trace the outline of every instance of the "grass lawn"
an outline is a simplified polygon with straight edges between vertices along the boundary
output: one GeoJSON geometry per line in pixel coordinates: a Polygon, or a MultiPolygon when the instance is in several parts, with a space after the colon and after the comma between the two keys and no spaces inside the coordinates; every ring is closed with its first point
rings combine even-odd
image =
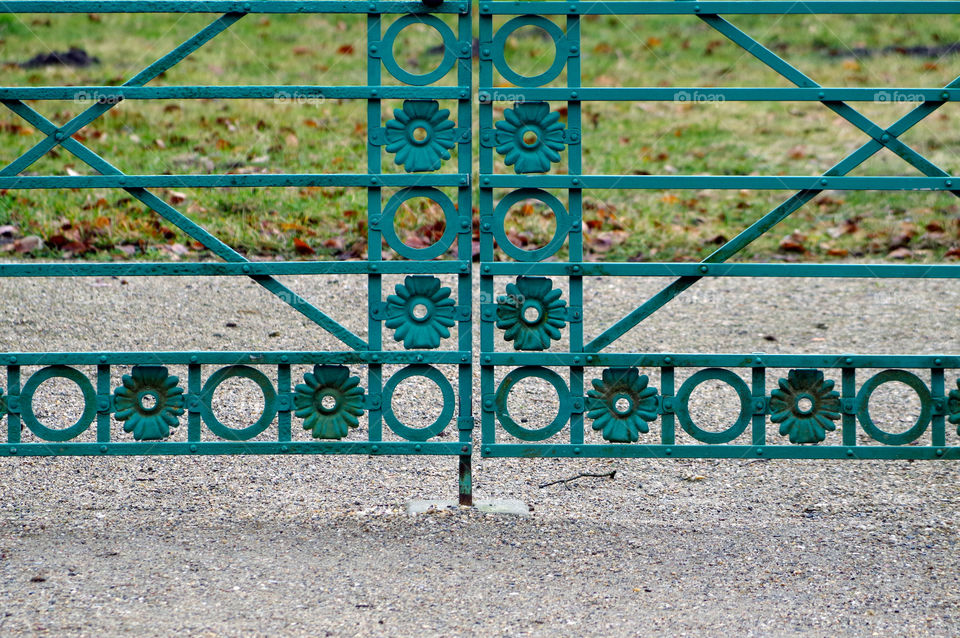
{"type": "MultiPolygon", "coordinates": [[[[125,172],[137,174],[173,173],[366,172],[366,103],[327,99],[303,103],[287,100],[124,101],[75,137],[125,172]]],[[[811,175],[820,174],[867,140],[863,134],[819,103],[735,103],[625,102],[583,104],[584,173],[610,174],[811,175]]],[[[946,51],[960,40],[960,16],[733,16],[730,20],[826,87],[941,87],[960,75],[960,56],[946,51]]],[[[960,258],[960,208],[951,194],[826,191],[741,254],[748,259],[825,259],[863,256],[932,261],[960,258]]],[[[213,20],[209,15],[5,15],[0,15],[0,65],[3,86],[118,85],[213,20]],[[27,69],[19,65],[38,54],[64,50],[79,46],[100,62],[85,68],[55,66],[27,69]]],[[[361,85],[366,83],[365,16],[250,15],[150,85],[225,84],[272,84],[361,85]]],[[[289,258],[344,258],[364,255],[366,194],[363,189],[293,188],[160,190],[156,193],[246,255],[289,258]]],[[[793,193],[772,191],[665,191],[608,190],[585,193],[585,246],[593,259],[685,260],[702,258],[793,193]]],[[[584,17],[582,56],[584,86],[792,86],[695,17],[602,17],[584,17]]],[[[81,256],[97,259],[205,257],[202,249],[121,190],[0,191],[0,226],[12,225],[2,242],[36,234],[45,241],[37,257],[81,256]]],[[[949,173],[960,170],[960,111],[948,103],[901,139],[949,173]]],[[[519,30],[507,41],[507,58],[519,72],[538,72],[550,64],[554,47],[538,30],[519,30]]],[[[434,31],[408,28],[397,41],[396,56],[412,72],[426,72],[440,60],[434,31]]],[[[8,163],[42,139],[40,134],[10,111],[0,112],[0,164],[8,163]]],[[[535,246],[550,239],[552,218],[529,204],[510,214],[510,236],[535,246]]],[[[53,175],[94,173],[70,154],[59,149],[42,158],[23,174],[53,175]]],[[[431,235],[441,214],[427,208],[407,211],[397,221],[400,237],[431,235]]],[[[883,150],[851,175],[921,175],[901,159],[883,150]]],[[[915,103],[853,103],[854,107],[882,126],[893,122],[915,103]]],[[[74,101],[42,101],[30,105],[59,124],[90,106],[74,101]]],[[[383,120],[388,120],[400,101],[384,101],[383,120]]],[[[401,171],[385,153],[384,171],[401,171]]]]}

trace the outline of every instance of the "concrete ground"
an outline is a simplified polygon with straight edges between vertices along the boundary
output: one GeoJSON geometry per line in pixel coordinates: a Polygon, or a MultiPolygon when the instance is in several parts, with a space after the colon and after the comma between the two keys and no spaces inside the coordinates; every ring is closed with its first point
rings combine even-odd
{"type": "MultiPolygon", "coordinates": [[[[406,501],[455,497],[456,458],[184,457],[178,458],[6,458],[0,464],[0,636],[112,636],[434,635],[533,636],[948,636],[960,633],[960,466],[955,462],[696,460],[474,460],[476,498],[522,500],[533,509],[528,517],[446,509],[407,516],[406,501]],[[540,484],[580,473],[613,471],[616,478],[589,478],[541,489],[540,484]]],[[[621,351],[957,353],[960,289],[945,282],[723,280],[702,283],[615,346],[621,351]]],[[[0,350],[330,349],[335,343],[246,282],[217,279],[129,279],[3,280],[0,350]]],[[[664,282],[587,280],[587,334],[595,334],[664,282]]],[[[291,279],[298,290],[362,333],[363,278],[291,279]]],[[[913,396],[893,394],[878,398],[875,417],[896,430],[916,416],[913,396]]],[[[728,398],[718,389],[706,391],[697,410],[704,423],[724,421],[728,398]]],[[[222,409],[242,421],[258,399],[240,384],[222,409]]],[[[523,408],[534,418],[550,409],[550,396],[532,393],[523,408]]],[[[49,392],[50,410],[68,414],[78,409],[70,395],[49,392]]],[[[398,410],[417,417],[417,389],[398,410]]],[[[959,443],[951,426],[947,444],[959,443]]]]}

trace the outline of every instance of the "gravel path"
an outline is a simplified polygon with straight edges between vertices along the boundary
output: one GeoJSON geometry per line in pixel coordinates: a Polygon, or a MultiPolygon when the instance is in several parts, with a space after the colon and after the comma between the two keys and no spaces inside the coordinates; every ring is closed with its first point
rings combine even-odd
{"type": "MultiPolygon", "coordinates": [[[[423,635],[544,636],[679,635],[946,636],[960,633],[959,465],[947,462],[617,460],[474,460],[477,498],[519,498],[534,508],[531,517],[482,514],[470,510],[404,514],[407,499],[454,498],[457,460],[440,458],[188,458],[4,459],[0,492],[0,635],[143,635],[423,635]],[[615,479],[590,479],[539,489],[539,483],[580,473],[615,470],[615,479]]],[[[960,290],[940,282],[810,282],[802,280],[729,280],[706,282],[626,338],[620,349],[738,352],[957,352],[960,290]]],[[[220,279],[4,281],[5,312],[0,317],[0,350],[334,348],[334,342],[246,282],[220,279]]],[[[596,334],[659,282],[588,281],[587,333],[596,334]]],[[[362,278],[340,277],[335,287],[323,278],[290,281],[362,335],[364,319],[348,314],[366,294],[362,278]]]]}

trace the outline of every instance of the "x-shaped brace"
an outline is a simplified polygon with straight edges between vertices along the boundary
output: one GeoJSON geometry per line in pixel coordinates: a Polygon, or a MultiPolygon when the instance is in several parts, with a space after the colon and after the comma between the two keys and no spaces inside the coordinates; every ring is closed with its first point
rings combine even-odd
{"type": "MultiPolygon", "coordinates": [[[[71,136],[104,114],[116,104],[97,103],[76,116],[61,128],[20,100],[2,100],[4,105],[47,136],[37,144],[0,171],[0,176],[15,176],[30,166],[46,153],[59,145],[95,170],[104,175],[112,175],[122,178],[124,173],[71,136]]],[[[247,262],[246,258],[145,188],[122,187],[125,191],[227,262],[247,262]]],[[[367,350],[369,344],[272,277],[264,275],[250,275],[250,278],[355,350],[367,350]]],[[[124,86],[142,86],[176,64],[224,31],[246,14],[228,12],[130,79],[124,86]]]]}
{"type": "MultiPolygon", "coordinates": [[[[872,138],[824,173],[824,177],[846,175],[882,149],[886,147],[929,177],[951,177],[947,173],[898,139],[902,135],[943,105],[943,101],[925,101],[885,129],[864,116],[844,102],[823,102],[826,106],[872,138]]],[[[584,346],[584,352],[599,352],[700,280],[700,276],[681,276],[584,346]]],[[[804,190],[795,194],[755,222],[706,258],[702,263],[719,263],[727,260],[822,192],[822,190],[804,190]]],[[[819,88],[818,84],[726,20],[716,15],[702,15],[702,20],[782,76],[800,87],[819,88]]],[[[950,89],[960,87],[960,76],[944,87],[950,89]]],[[[960,196],[960,191],[950,190],[956,196],[960,196]]]]}

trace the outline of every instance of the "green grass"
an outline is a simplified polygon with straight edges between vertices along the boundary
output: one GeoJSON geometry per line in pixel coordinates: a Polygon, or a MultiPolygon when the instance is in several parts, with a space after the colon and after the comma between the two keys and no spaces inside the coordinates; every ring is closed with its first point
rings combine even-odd
{"type": "MultiPolygon", "coordinates": [[[[288,172],[366,172],[366,116],[363,102],[187,101],[130,101],[121,104],[77,135],[90,148],[128,173],[288,172]]],[[[611,174],[811,175],[824,171],[866,140],[863,134],[818,103],[754,103],[692,104],[669,103],[585,103],[583,122],[584,172],[611,174]]],[[[927,58],[882,52],[883,47],[945,44],[960,41],[960,20],[953,17],[843,16],[813,17],[737,16],[730,20],[825,86],[942,86],[960,74],[960,57],[927,58]],[[857,55],[853,49],[877,49],[875,55],[857,55]]],[[[119,84],[210,22],[210,15],[0,16],[0,62],[5,86],[119,84]],[[82,47],[102,63],[85,69],[53,68],[24,70],[11,63],[72,46],[82,47]]],[[[826,192],[742,252],[749,259],[827,259],[848,256],[884,256],[900,246],[910,249],[909,259],[932,262],[960,254],[960,214],[951,194],[826,192]]],[[[365,16],[248,16],[152,84],[366,84],[365,16]]],[[[791,86],[785,81],[694,17],[584,17],[582,57],[585,86],[791,86]]],[[[786,192],[610,190],[585,193],[586,247],[592,258],[658,260],[701,259],[791,194],[786,192]]],[[[366,195],[362,189],[321,188],[157,190],[158,194],[244,254],[298,258],[294,240],[304,241],[319,259],[363,255],[366,195]]],[[[120,190],[0,191],[0,225],[14,224],[19,236],[38,235],[46,241],[41,257],[80,253],[98,259],[165,257],[176,243],[202,258],[201,248],[120,190]]],[[[958,109],[950,103],[902,139],[950,173],[960,170],[958,109]]],[[[536,32],[517,31],[508,41],[508,58],[519,72],[537,72],[550,63],[553,46],[536,32]]],[[[534,206],[518,207],[509,217],[511,238],[539,246],[550,239],[552,218],[534,206]]],[[[411,70],[426,71],[437,62],[433,32],[407,29],[396,49],[398,59],[411,70]]],[[[0,113],[0,163],[11,161],[42,138],[10,111],[0,113]]],[[[93,172],[63,150],[49,154],[28,170],[28,175],[93,172]]],[[[428,208],[404,211],[397,221],[399,235],[427,235],[441,214],[428,208]]],[[[883,151],[852,174],[859,175],[919,174],[900,159],[883,151]]],[[[894,121],[912,105],[860,103],[853,106],[881,125],[894,121]]],[[[59,124],[80,112],[85,105],[65,101],[30,104],[59,124]]],[[[384,102],[384,121],[399,103],[384,102]]],[[[384,171],[398,171],[387,156],[384,171]]]]}

